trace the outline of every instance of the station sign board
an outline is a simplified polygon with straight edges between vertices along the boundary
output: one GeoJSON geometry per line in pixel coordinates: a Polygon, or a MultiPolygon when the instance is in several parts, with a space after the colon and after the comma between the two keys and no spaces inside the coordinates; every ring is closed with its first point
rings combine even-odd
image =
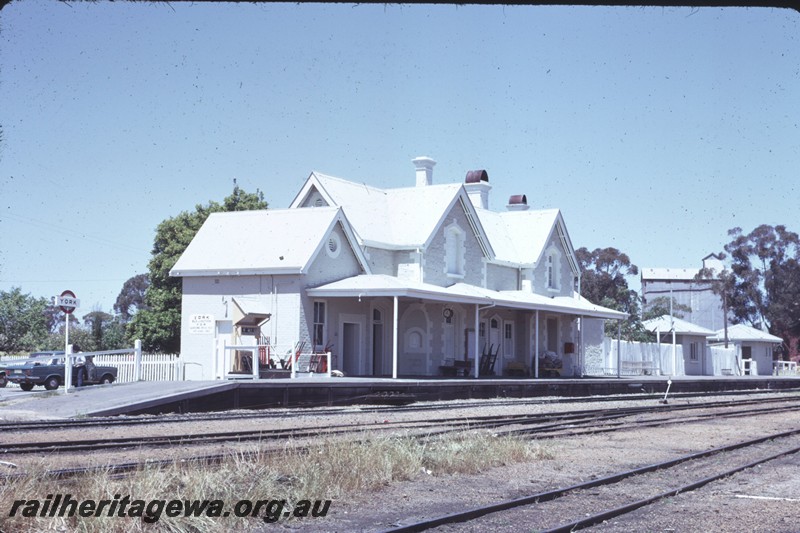
{"type": "Polygon", "coordinates": [[[68,290],[64,290],[60,296],[56,297],[56,303],[65,314],[70,314],[79,306],[80,302],[72,291],[68,290]]]}

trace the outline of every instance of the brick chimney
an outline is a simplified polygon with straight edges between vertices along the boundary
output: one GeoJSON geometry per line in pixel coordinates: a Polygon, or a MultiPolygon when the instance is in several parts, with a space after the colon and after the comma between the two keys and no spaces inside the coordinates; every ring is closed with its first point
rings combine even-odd
{"type": "Polygon", "coordinates": [[[432,174],[436,161],[428,157],[422,156],[414,159],[412,161],[416,168],[416,186],[420,187],[423,186],[427,186],[432,184],[432,174]]]}
{"type": "Polygon", "coordinates": [[[468,171],[465,180],[465,187],[472,203],[477,208],[488,209],[489,195],[491,188],[486,170],[475,170],[468,171]]]}

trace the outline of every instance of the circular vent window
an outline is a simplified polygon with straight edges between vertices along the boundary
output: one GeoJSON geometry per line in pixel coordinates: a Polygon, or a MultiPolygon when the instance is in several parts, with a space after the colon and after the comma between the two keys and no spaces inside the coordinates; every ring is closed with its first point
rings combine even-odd
{"type": "Polygon", "coordinates": [[[329,238],[326,248],[326,252],[331,258],[335,258],[339,256],[341,245],[340,238],[336,233],[332,233],[329,238]]]}

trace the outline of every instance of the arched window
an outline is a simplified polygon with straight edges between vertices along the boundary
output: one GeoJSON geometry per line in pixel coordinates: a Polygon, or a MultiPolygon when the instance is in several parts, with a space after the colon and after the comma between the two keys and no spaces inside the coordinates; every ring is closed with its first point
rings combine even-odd
{"type": "Polygon", "coordinates": [[[464,266],[465,262],[465,233],[458,225],[455,221],[445,229],[445,267],[447,276],[459,277],[463,277],[465,272],[464,266]]]}
{"type": "Polygon", "coordinates": [[[547,251],[545,268],[546,285],[547,289],[554,290],[560,290],[560,260],[561,255],[558,250],[552,247],[547,251]]]}

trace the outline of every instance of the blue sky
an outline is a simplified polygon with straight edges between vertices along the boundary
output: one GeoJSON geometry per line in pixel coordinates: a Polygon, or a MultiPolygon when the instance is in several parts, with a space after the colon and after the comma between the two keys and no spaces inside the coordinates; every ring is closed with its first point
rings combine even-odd
{"type": "MultiPolygon", "coordinates": [[[[310,4],[68,3],[32,0],[12,3],[0,11],[0,256],[0,291],[16,287],[37,297],[72,289],[81,301],[80,316],[98,307],[109,312],[126,278],[146,271],[155,230],[161,220],[230,194],[234,177],[246,191],[262,190],[272,208],[286,208],[312,170],[383,187],[411,186],[414,182],[413,158],[424,154],[435,159],[434,182],[459,182],[469,169],[487,169],[493,187],[489,207],[503,210],[509,195],[525,193],[534,208],[561,208],[575,247],[618,247],[641,267],[699,267],[702,256],[723,249],[729,228],[781,223],[798,232],[798,171],[800,158],[800,13],[783,9],[310,4]]],[[[254,245],[270,246],[268,237],[254,236],[254,245]]]]}

